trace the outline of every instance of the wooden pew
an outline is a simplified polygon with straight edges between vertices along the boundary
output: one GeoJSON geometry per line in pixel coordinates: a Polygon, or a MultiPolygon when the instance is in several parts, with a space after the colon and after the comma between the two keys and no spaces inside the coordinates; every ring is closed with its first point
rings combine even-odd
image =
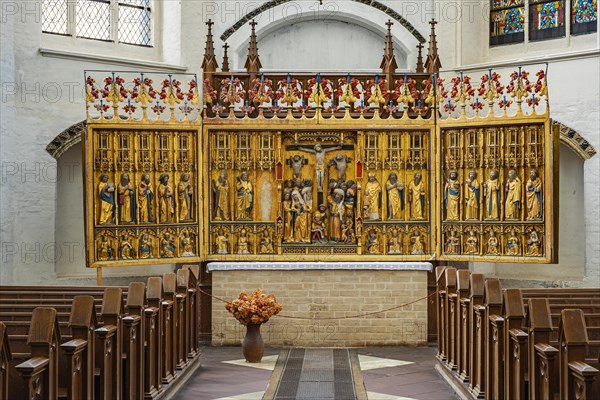
{"type": "Polygon", "coordinates": [[[484,314],[482,319],[484,340],[483,340],[485,359],[485,364],[481,367],[485,369],[485,375],[483,379],[485,387],[485,399],[493,399],[494,394],[499,394],[499,384],[496,379],[502,370],[502,365],[495,362],[500,358],[500,354],[491,353],[494,349],[499,352],[502,351],[502,343],[499,337],[493,335],[494,327],[496,335],[500,332],[503,327],[502,322],[497,319],[501,312],[502,304],[502,293],[499,280],[495,279],[490,279],[485,282],[484,287],[484,314]],[[492,316],[494,316],[494,322],[499,322],[492,326],[492,316]],[[495,341],[498,346],[493,346],[495,341]]]}
{"type": "Polygon", "coordinates": [[[164,318],[162,303],[163,296],[162,279],[158,277],[150,277],[148,280],[147,292],[146,296],[147,302],[147,307],[144,311],[145,323],[145,336],[146,340],[145,353],[146,364],[144,374],[144,398],[153,398],[162,393],[162,373],[163,369],[162,360],[162,345],[163,329],[165,329],[166,322],[164,318]]]}
{"type": "Polygon", "coordinates": [[[93,398],[94,390],[95,352],[95,336],[94,332],[97,326],[97,321],[94,300],[91,296],[76,296],[73,300],[73,305],[69,320],[69,327],[71,331],[71,340],[61,345],[61,347],[64,351],[67,359],[66,368],[67,377],[66,381],[67,399],[89,399],[93,398]]]}
{"type": "Polygon", "coordinates": [[[164,365],[162,373],[162,380],[163,384],[168,384],[176,378],[177,374],[176,370],[178,349],[179,330],[178,309],[176,289],[176,275],[173,273],[165,273],[163,276],[163,290],[164,294],[163,309],[165,313],[165,326],[163,340],[163,353],[164,365]]]}
{"type": "Polygon", "coordinates": [[[469,294],[470,286],[469,271],[465,270],[459,270],[457,271],[456,308],[455,334],[456,338],[455,351],[457,363],[457,370],[459,377],[464,382],[468,382],[468,372],[467,361],[469,352],[466,343],[469,333],[469,294]]]}
{"type": "Polygon", "coordinates": [[[445,318],[446,288],[445,271],[447,267],[442,266],[440,267],[436,267],[436,285],[438,294],[436,298],[437,332],[437,348],[438,346],[437,358],[442,362],[446,361],[445,337],[447,330],[445,318]]]}
{"type": "Polygon", "coordinates": [[[0,321],[0,400],[8,400],[8,385],[9,381],[8,379],[9,367],[12,357],[10,346],[8,339],[8,335],[6,331],[6,327],[4,323],[0,321]]]}
{"type": "MultiPolygon", "coordinates": [[[[53,313],[56,324],[53,330],[58,336],[56,343],[64,342],[56,356],[59,367],[60,380],[58,385],[51,386],[58,397],[49,398],[145,399],[162,398],[167,392],[174,380],[182,376],[189,376],[188,367],[198,365],[199,347],[199,306],[200,294],[198,290],[199,266],[184,266],[175,273],[165,274],[163,279],[156,277],[148,279],[148,287],[142,283],[132,283],[126,289],[115,287],[104,288],[46,287],[41,288],[21,287],[8,287],[0,296],[0,319],[7,319],[8,330],[13,329],[16,334],[5,336],[16,340],[17,356],[14,361],[21,362],[31,358],[31,352],[26,347],[26,330],[30,324],[32,312],[42,304],[55,306],[53,313]],[[64,378],[72,375],[76,379],[63,386],[64,378]]],[[[16,388],[14,393],[24,393],[24,389],[16,388]]]]}
{"type": "Polygon", "coordinates": [[[135,400],[139,400],[143,399],[143,382],[144,350],[144,321],[143,314],[145,306],[145,284],[141,282],[132,282],[129,286],[127,301],[125,308],[127,314],[122,318],[123,328],[123,368],[124,372],[123,395],[125,399],[135,400]]]}
{"type": "Polygon", "coordinates": [[[199,332],[200,324],[200,302],[201,294],[199,290],[200,280],[200,265],[184,265],[183,268],[189,270],[188,292],[190,313],[189,334],[190,339],[189,346],[189,352],[188,357],[192,359],[199,355],[199,344],[200,336],[199,332]]]}
{"type": "MultiPolygon", "coordinates": [[[[29,352],[24,345],[23,334],[26,329],[30,331],[29,336],[31,336],[31,330],[34,325],[33,316],[41,310],[47,309],[52,310],[56,325],[59,347],[53,347],[52,352],[57,361],[62,367],[57,370],[56,387],[53,392],[60,398],[65,397],[69,399],[93,398],[94,372],[94,329],[97,323],[93,300],[90,296],[76,296],[66,326],[64,322],[59,322],[58,313],[52,308],[41,308],[37,307],[30,312],[28,320],[18,316],[18,318],[4,318],[13,334],[12,339],[20,344],[16,346],[20,350],[19,358],[27,358],[34,355],[33,351],[29,352]]],[[[42,325],[36,326],[38,336],[42,335],[41,328],[46,328],[42,325]]]]}
{"type": "MultiPolygon", "coordinates": [[[[591,359],[584,354],[577,362],[589,363],[594,368],[598,368],[598,355],[600,351],[600,340],[589,340],[588,335],[590,331],[594,331],[597,327],[587,327],[585,322],[586,318],[585,314],[579,309],[574,313],[570,309],[566,308],[561,311],[561,318],[558,331],[551,321],[550,306],[547,299],[535,299],[529,299],[529,353],[530,357],[529,378],[530,385],[529,394],[529,399],[552,399],[563,391],[559,388],[565,385],[563,378],[568,377],[560,372],[562,367],[561,353],[570,344],[572,349],[571,356],[583,348],[594,349],[591,359]],[[558,340],[552,340],[552,330],[560,332],[558,340]],[[565,325],[564,315],[566,312],[569,317],[569,323],[565,325]],[[585,346],[582,344],[585,338],[585,346]]],[[[586,366],[582,371],[589,371],[586,366]]],[[[600,381],[595,384],[600,386],[600,381]]]]}
{"type": "Polygon", "coordinates": [[[58,355],[56,350],[60,342],[60,333],[55,309],[38,306],[33,312],[30,322],[5,322],[10,344],[13,354],[12,367],[9,372],[9,380],[10,384],[9,393],[10,398],[35,399],[58,399],[58,355]],[[23,335],[25,331],[29,331],[27,335],[23,335]]]}
{"type": "MultiPolygon", "coordinates": [[[[445,267],[438,267],[436,271],[438,294],[438,326],[446,329],[438,328],[438,360],[449,372],[442,375],[453,376],[462,386],[466,381],[465,391],[468,397],[485,397],[491,399],[516,399],[535,398],[535,390],[548,391],[536,379],[533,373],[542,369],[535,357],[534,341],[545,337],[548,343],[558,343],[558,330],[551,327],[558,326],[563,308],[577,308],[581,309],[590,349],[595,349],[593,355],[585,360],[589,366],[580,371],[580,376],[590,368],[600,367],[600,348],[595,345],[600,344],[600,291],[596,289],[502,289],[498,280],[484,280],[482,275],[445,267]],[[540,301],[545,295],[548,305],[547,322],[535,310],[540,308],[540,301]]],[[[553,357],[551,349],[547,356],[553,357]]]]}
{"type": "Polygon", "coordinates": [[[96,330],[97,342],[95,357],[98,372],[96,398],[107,400],[112,399],[120,400],[122,398],[122,370],[123,328],[122,319],[124,314],[122,289],[117,287],[107,287],[104,292],[102,306],[101,317],[103,325],[96,330]]]}
{"type": "Polygon", "coordinates": [[[178,330],[177,347],[177,361],[176,366],[178,370],[182,370],[188,366],[188,357],[190,345],[189,329],[190,317],[189,301],[188,296],[189,274],[189,270],[183,269],[178,269],[176,275],[176,284],[177,320],[179,324],[178,330]]]}
{"type": "Polygon", "coordinates": [[[444,312],[445,310],[444,320],[447,324],[448,331],[445,337],[445,346],[448,366],[453,370],[456,369],[456,308],[456,268],[450,267],[445,269],[445,299],[444,312]]]}
{"type": "MultiPolygon", "coordinates": [[[[590,342],[587,335],[587,330],[583,313],[580,309],[566,309],[561,312],[561,317],[559,341],[561,345],[559,357],[560,385],[560,394],[562,398],[577,399],[584,399],[588,400],[597,399],[600,394],[599,377],[600,371],[592,366],[586,363],[586,358],[590,342]]],[[[599,360],[597,354],[594,363],[597,368],[599,360]]],[[[596,343],[596,349],[600,344],[596,343]]]]}
{"type": "Polygon", "coordinates": [[[469,308],[469,332],[468,336],[463,337],[463,342],[461,346],[466,353],[465,357],[468,363],[467,367],[469,384],[469,391],[474,394],[477,388],[483,388],[481,383],[482,375],[482,370],[479,366],[484,363],[483,347],[482,322],[480,308],[485,309],[483,305],[484,297],[484,278],[483,274],[470,274],[469,279],[470,279],[469,308]]]}

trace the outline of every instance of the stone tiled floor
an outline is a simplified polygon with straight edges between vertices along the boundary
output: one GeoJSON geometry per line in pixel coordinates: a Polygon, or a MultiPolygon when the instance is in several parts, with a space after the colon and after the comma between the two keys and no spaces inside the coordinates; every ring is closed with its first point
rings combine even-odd
{"type": "MultiPolygon", "coordinates": [[[[358,348],[359,359],[363,368],[363,377],[370,400],[413,399],[436,400],[457,398],[452,390],[434,370],[435,360],[435,352],[434,348],[392,347],[383,347],[379,348],[358,348]],[[404,362],[398,363],[391,360],[400,360],[404,362]]],[[[265,353],[268,363],[251,367],[247,364],[238,360],[242,357],[241,347],[202,347],[201,352],[201,366],[195,374],[177,396],[176,400],[207,400],[222,399],[249,400],[260,399],[269,381],[274,360],[279,353],[279,348],[266,348],[265,353]]]]}

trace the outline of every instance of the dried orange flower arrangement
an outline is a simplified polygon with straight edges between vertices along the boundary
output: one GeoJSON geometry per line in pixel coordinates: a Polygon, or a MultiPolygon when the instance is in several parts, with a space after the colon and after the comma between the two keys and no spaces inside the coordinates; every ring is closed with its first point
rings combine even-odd
{"type": "Polygon", "coordinates": [[[273,294],[265,295],[259,287],[250,296],[244,291],[241,292],[238,298],[232,301],[228,302],[225,306],[228,311],[243,325],[260,324],[267,322],[272,316],[277,314],[281,311],[282,307],[277,301],[273,294]]]}

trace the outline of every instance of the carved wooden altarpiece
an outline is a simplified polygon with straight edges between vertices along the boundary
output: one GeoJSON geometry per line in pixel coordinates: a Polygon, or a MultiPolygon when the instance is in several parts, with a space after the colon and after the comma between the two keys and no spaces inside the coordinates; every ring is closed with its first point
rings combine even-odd
{"type": "Polygon", "coordinates": [[[156,74],[109,73],[97,80],[97,72],[86,73],[88,131],[84,141],[87,266],[93,267],[229,260],[281,261],[440,260],[541,263],[557,262],[557,133],[550,128],[545,69],[532,75],[518,67],[506,80],[490,69],[475,83],[467,74],[447,79],[440,77],[434,22],[425,64],[419,51],[418,73],[396,73],[390,26],[381,74],[327,74],[261,73],[254,28],[245,72],[218,72],[211,35],[209,31],[201,83],[194,75],[172,74],[158,78],[156,74]]]}

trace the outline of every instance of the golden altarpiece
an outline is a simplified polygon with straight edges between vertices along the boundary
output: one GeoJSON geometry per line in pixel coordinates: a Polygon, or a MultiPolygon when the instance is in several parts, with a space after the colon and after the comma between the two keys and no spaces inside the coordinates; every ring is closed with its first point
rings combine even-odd
{"type": "Polygon", "coordinates": [[[87,266],[94,267],[229,260],[284,261],[396,261],[445,260],[544,263],[556,262],[557,134],[550,129],[545,69],[533,75],[519,68],[505,79],[490,69],[476,84],[467,74],[447,79],[441,77],[433,20],[428,53],[423,63],[421,43],[416,73],[397,74],[390,23],[380,75],[262,73],[253,21],[246,72],[230,72],[227,52],[218,73],[210,22],[201,83],[194,75],[172,74],[156,78],[156,74],[111,73],[86,72],[88,131],[84,141],[87,266]]]}

